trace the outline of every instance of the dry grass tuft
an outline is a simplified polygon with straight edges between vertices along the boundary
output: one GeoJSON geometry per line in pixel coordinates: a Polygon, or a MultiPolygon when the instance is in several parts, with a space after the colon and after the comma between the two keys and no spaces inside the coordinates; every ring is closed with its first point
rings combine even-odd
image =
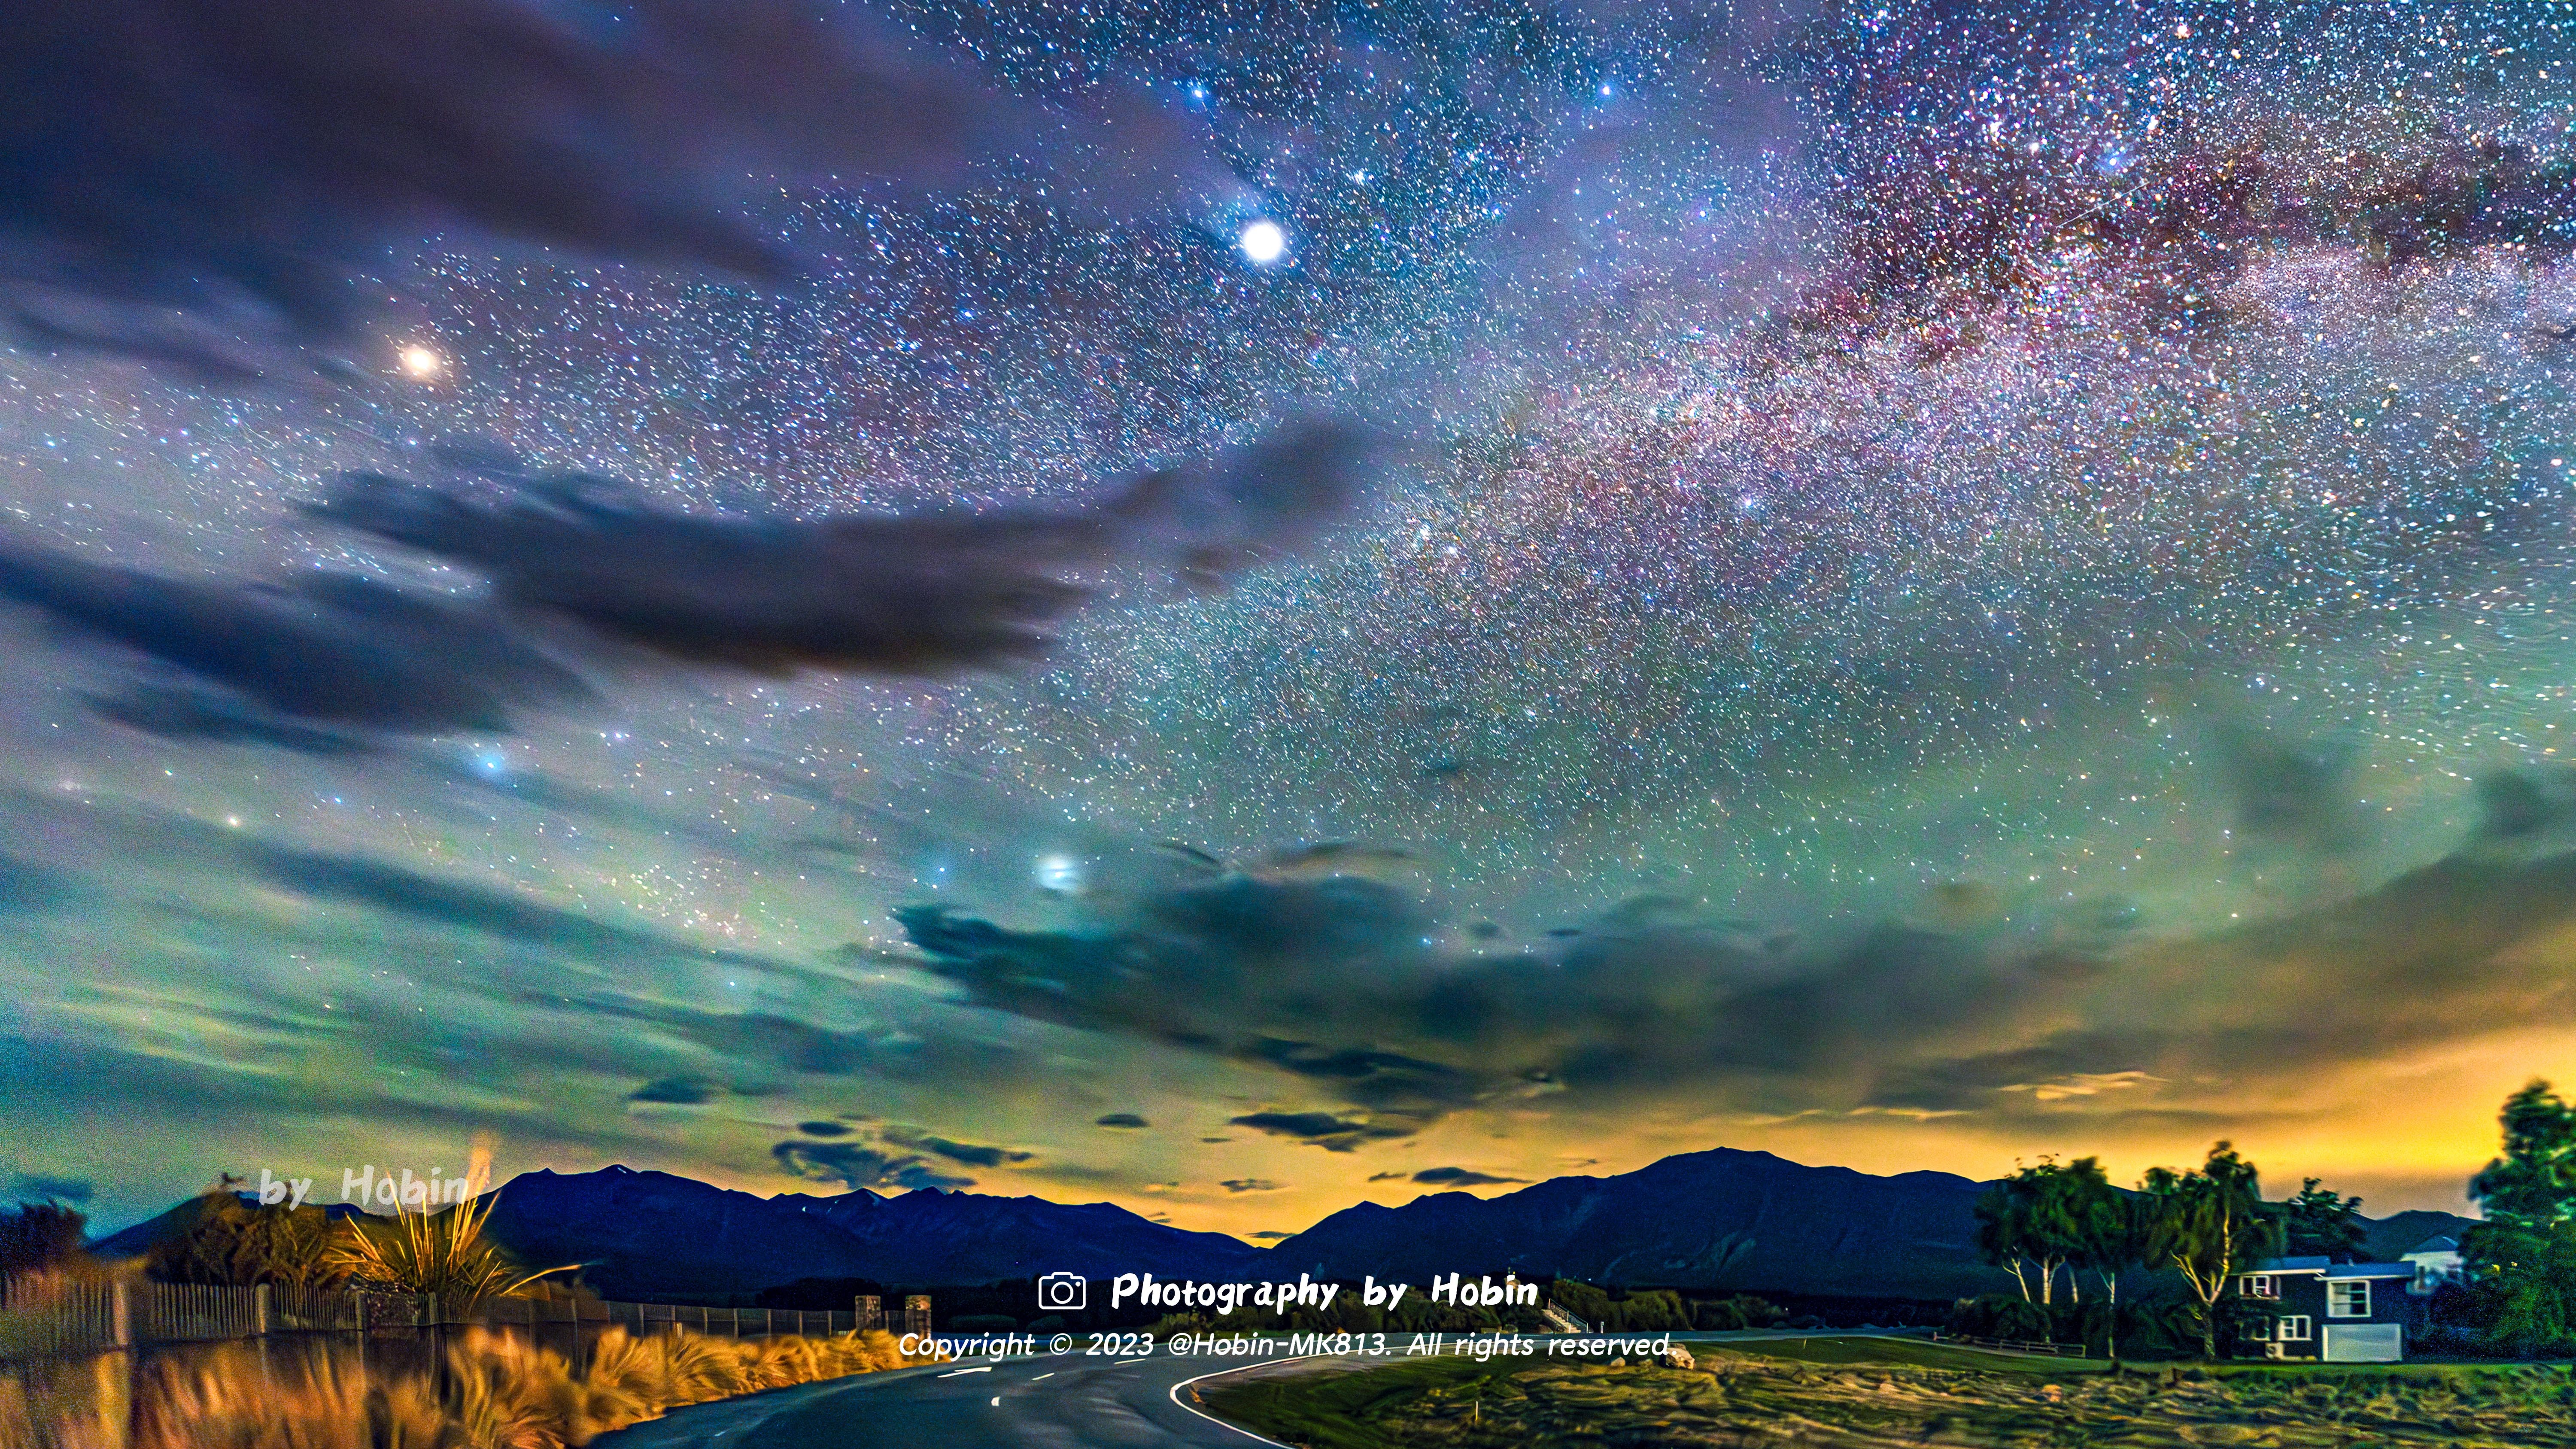
{"type": "Polygon", "coordinates": [[[680,1406],[755,1391],[930,1361],[905,1358],[887,1333],[738,1340],[709,1337],[675,1327],[644,1337],[613,1327],[603,1332],[578,1369],[561,1354],[504,1332],[470,1329],[447,1349],[444,1383],[425,1374],[370,1378],[350,1348],[317,1344],[299,1352],[235,1342],[153,1360],[135,1377],[130,1404],[123,1389],[125,1361],[111,1356],[42,1384],[0,1376],[0,1445],[41,1449],[566,1449],[680,1406]]]}

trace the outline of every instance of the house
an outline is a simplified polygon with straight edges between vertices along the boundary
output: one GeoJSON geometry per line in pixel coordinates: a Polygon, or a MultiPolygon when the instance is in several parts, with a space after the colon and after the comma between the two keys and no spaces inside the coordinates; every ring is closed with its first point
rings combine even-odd
{"type": "Polygon", "coordinates": [[[2273,1358],[2336,1361],[2401,1361],[2407,1332],[2425,1326],[2425,1301],[2437,1279],[2428,1279],[2426,1265],[2413,1261],[2385,1263],[2336,1263],[2319,1255],[2268,1260],[2237,1279],[2238,1296],[2255,1312],[2248,1336],[2264,1344],[2273,1358]]]}
{"type": "Polygon", "coordinates": [[[2449,1235],[2436,1235],[2400,1256],[2400,1260],[2417,1266],[2417,1276],[2409,1291],[2421,1295],[2428,1295],[2442,1284],[2464,1282],[2466,1277],[2465,1262],[2458,1239],[2449,1235]]]}

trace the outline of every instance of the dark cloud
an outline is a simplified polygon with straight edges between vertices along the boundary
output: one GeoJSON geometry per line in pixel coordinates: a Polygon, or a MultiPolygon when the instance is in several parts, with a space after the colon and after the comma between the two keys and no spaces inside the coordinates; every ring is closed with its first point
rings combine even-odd
{"type": "Polygon", "coordinates": [[[2551,838],[2576,819],[2576,766],[2555,765],[2501,771],[2478,778],[2476,789],[2482,814],[2474,839],[2492,844],[2527,844],[2551,838]]]}
{"type": "Polygon", "coordinates": [[[1097,508],[806,520],[692,516],[652,508],[593,478],[513,479],[502,505],[379,478],[352,478],[315,513],[485,570],[502,606],[417,594],[349,574],[312,574],[285,584],[182,579],[88,560],[68,551],[0,537],[0,594],[66,629],[132,650],[179,679],[143,679],[90,700],[101,715],[168,739],[272,746],[327,757],[376,750],[379,735],[507,731],[521,713],[593,698],[585,679],[536,640],[536,614],[572,619],[599,635],[689,661],[774,673],[813,668],[932,673],[1003,662],[1040,651],[1051,622],[1084,596],[1062,573],[1079,564],[1141,565],[1190,581],[1208,580],[1304,541],[1356,499],[1373,447],[1360,432],[1337,422],[1287,424],[1256,444],[1142,478],[1097,508]]]}
{"type": "Polygon", "coordinates": [[[372,475],[353,476],[313,513],[482,570],[509,604],[574,619],[602,634],[685,660],[777,674],[807,668],[932,674],[1031,657],[1049,642],[1048,626],[1084,597],[1062,574],[1078,564],[1139,564],[1191,581],[1209,581],[1302,542],[1350,507],[1363,485],[1373,446],[1361,431],[1335,421],[1286,424],[1256,443],[1138,479],[1096,508],[802,519],[699,516],[658,509],[607,480],[567,475],[521,480],[502,504],[372,475]]]}
{"type": "Polygon", "coordinates": [[[975,1179],[943,1173],[918,1155],[891,1155],[856,1143],[791,1140],[773,1145],[772,1154],[786,1173],[813,1181],[837,1182],[851,1189],[963,1188],[973,1186],[975,1179]]]}
{"type": "Polygon", "coordinates": [[[647,929],[621,925],[523,895],[454,880],[371,859],[246,840],[236,847],[240,858],[257,876],[311,898],[338,900],[386,914],[578,956],[598,963],[692,961],[760,965],[755,957],[699,946],[647,929]]]}
{"type": "Polygon", "coordinates": [[[1412,1180],[1417,1183],[1448,1186],[1468,1186],[1524,1182],[1528,1180],[1511,1177],[1491,1175],[1460,1167],[1449,1166],[1422,1170],[1412,1175],[1412,1180]]]}
{"type": "MultiPolygon", "coordinates": [[[[522,993],[524,1004],[541,1009],[572,1009],[628,1036],[644,1032],[716,1056],[727,1065],[726,1091],[745,1096],[780,1095],[782,1075],[877,1078],[928,1083],[990,1079],[1028,1069],[1016,1051],[946,1032],[904,1033],[881,1027],[869,1030],[837,1028],[774,1011],[719,1012],[645,999],[607,988],[569,997],[559,986],[522,993]]],[[[772,977],[796,974],[792,963],[745,957],[734,964],[772,977]]]]}
{"type": "Polygon", "coordinates": [[[1940,1112],[1971,1110],[1996,1104],[1998,1092],[2039,1089],[2049,1084],[2071,1081],[2081,1075],[2105,1075],[2133,1070],[2132,1063],[2161,1053],[2143,1032],[2094,1032],[2064,1031],[2031,1044],[1891,1067],[1877,1075],[1863,1105],[1911,1111],[1940,1112]]]}
{"type": "Polygon", "coordinates": [[[1112,1113],[1097,1118],[1095,1125],[1107,1128],[1135,1130],[1145,1129],[1150,1125],[1146,1119],[1139,1115],[1131,1113],[1112,1113]]]}
{"type": "Polygon", "coordinates": [[[344,752],[339,736],[313,727],[339,726],[421,733],[506,730],[517,710],[585,698],[589,691],[571,671],[527,645],[476,607],[417,596],[350,575],[312,575],[286,587],[185,580],[85,560],[66,552],[0,539],[0,596],[38,610],[59,624],[124,646],[227,693],[149,687],[104,703],[112,717],[158,732],[261,740],[322,753],[344,752]]]}
{"type": "Polygon", "coordinates": [[[1408,1033],[1425,1002],[1404,999],[1444,964],[1424,943],[1429,925],[1411,900],[1382,883],[1355,877],[1278,881],[1233,875],[1144,898],[1129,921],[1099,932],[1015,932],[938,907],[903,908],[895,916],[938,973],[967,985],[978,1002],[1069,1025],[1108,1029],[1264,1063],[1321,1082],[1383,1129],[1408,1131],[1474,1098],[1488,1085],[1483,1073],[1443,1062],[1430,1053],[1387,1050],[1371,1044],[1320,1044],[1287,1033],[1324,1021],[1354,1033],[1408,1033]]]}
{"type": "MultiPolygon", "coordinates": [[[[1449,1111],[1518,1101],[1611,1105],[1682,1086],[1738,1111],[2136,1115],[2200,1110],[2196,1093],[2473,1036],[2502,1021],[2576,1020],[2576,1000],[2546,967],[2554,932],[2576,926],[2576,856],[2471,851],[2326,905],[2214,934],[2157,938],[2101,928],[2099,901],[2070,900],[2057,917],[1997,919],[2003,903],[1982,901],[1957,930],[1895,922],[1786,942],[1760,922],[1694,915],[1683,901],[1628,902],[1546,948],[1501,955],[1438,949],[1439,927],[1409,894],[1364,877],[1270,881],[1234,874],[1130,899],[1111,917],[1074,930],[1021,932],[931,906],[897,913],[925,962],[984,1007],[1274,1068],[1330,1101],[1240,1114],[1232,1124],[1343,1151],[1414,1134],[1449,1111]]],[[[2530,831],[2561,788],[2555,775],[2493,805],[2487,837],[2530,831]]]]}
{"type": "Polygon", "coordinates": [[[75,1204],[89,1202],[95,1194],[95,1185],[89,1180],[45,1175],[23,1175],[10,1179],[6,1192],[10,1198],[23,1201],[58,1200],[75,1204]]]}
{"type": "Polygon", "coordinates": [[[1279,1191],[1284,1185],[1264,1179],[1252,1178],[1227,1180],[1219,1184],[1230,1194],[1236,1194],[1279,1191]]]}
{"type": "Polygon", "coordinates": [[[810,1136],[828,1138],[836,1138],[848,1135],[852,1128],[837,1121],[821,1120],[799,1122],[798,1130],[810,1136]]]}
{"type": "Polygon", "coordinates": [[[1271,880],[1316,879],[1342,874],[1361,875],[1383,874],[1411,862],[1414,854],[1406,849],[1347,841],[1332,841],[1268,850],[1230,862],[1180,841],[1163,841],[1156,847],[1190,867],[1213,874],[1237,872],[1271,880]]]}
{"type": "Polygon", "coordinates": [[[1407,1137],[1418,1131],[1420,1123],[1401,1119],[1387,1120],[1349,1119],[1325,1112],[1287,1112],[1267,1111],[1237,1116],[1228,1120],[1234,1125],[1247,1126],[1271,1135],[1291,1137],[1337,1152],[1348,1152],[1368,1141],[1407,1137]]]}
{"type": "Polygon", "coordinates": [[[901,1127],[889,1127],[882,1133],[886,1142],[973,1166],[991,1167],[1032,1160],[1033,1153],[988,1145],[965,1143],[901,1127]]]}
{"type": "Polygon", "coordinates": [[[77,885],[73,878],[46,866],[0,854],[0,912],[39,910],[62,904],[77,895],[77,885]]]}
{"type": "Polygon", "coordinates": [[[1123,102],[1077,117],[1012,100],[899,40],[893,26],[773,0],[633,0],[610,9],[484,0],[40,0],[14,9],[0,45],[0,305],[38,343],[136,353],[216,374],[259,374],[306,344],[346,339],[376,287],[351,284],[421,236],[459,230],[627,260],[779,277],[794,260],[745,208],[787,186],[886,178],[916,186],[951,184],[1004,157],[1054,170],[1069,204],[1127,210],[1148,196],[1232,197],[1240,188],[1198,145],[1152,108],[1123,102]]]}
{"type": "Polygon", "coordinates": [[[814,1075],[851,1076],[879,1067],[884,1053],[876,1037],[866,1033],[834,1030],[770,1012],[710,1013],[678,1008],[619,1006],[593,1002],[594,1009],[622,1010],[652,1021],[706,1049],[769,1069],[814,1075]]]}
{"type": "Polygon", "coordinates": [[[2220,732],[2222,766],[2237,801],[2237,827],[2252,839],[2289,844],[2330,855],[2358,844],[2360,828],[2350,776],[2353,752],[2348,742],[2308,741],[2250,728],[2233,728],[2220,732]]]}
{"type": "Polygon", "coordinates": [[[242,702],[197,688],[139,684],[119,693],[86,697],[91,709],[100,716],[143,732],[173,741],[264,745],[322,757],[354,756],[373,752],[378,745],[364,736],[285,720],[242,702]]]}
{"type": "Polygon", "coordinates": [[[647,1083],[630,1094],[627,1100],[634,1102],[686,1105],[699,1105],[712,1101],[718,1092],[712,1084],[689,1078],[670,1077],[658,1079],[647,1083]]]}
{"type": "Polygon", "coordinates": [[[964,984],[979,1003],[1069,1025],[1129,1034],[1269,1065],[1315,1084],[1362,1113],[1267,1113],[1237,1123],[1347,1147],[1372,1136],[1403,1136],[1447,1112],[1483,1100],[1559,1089],[1634,1090],[1673,1076],[1797,1077],[1825,1063],[1867,1060],[1889,1034],[1975,1030],[2043,1005],[2095,967],[2064,952],[1999,954],[1946,934],[1889,925],[1833,953],[1785,959],[1742,921],[1691,921],[1670,904],[1627,906],[1550,954],[1458,955],[1435,948],[1436,926],[1409,894],[1364,877],[1271,881],[1236,875],[1140,898],[1122,920],[1092,931],[1015,932],[935,906],[896,912],[932,971],[964,984]]]}
{"type": "Polygon", "coordinates": [[[1249,1235],[1254,1241],[1267,1241],[1282,1240],[1295,1236],[1295,1234],[1281,1231],[1267,1230],[1255,1232],[1249,1235]]]}

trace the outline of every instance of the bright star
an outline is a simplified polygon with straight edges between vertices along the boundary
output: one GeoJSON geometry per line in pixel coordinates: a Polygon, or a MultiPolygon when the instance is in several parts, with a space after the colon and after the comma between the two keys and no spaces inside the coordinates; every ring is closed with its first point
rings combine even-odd
{"type": "Polygon", "coordinates": [[[1068,893],[1078,890],[1081,884],[1080,863],[1071,857],[1060,855],[1050,855],[1038,859],[1035,872],[1037,882],[1041,888],[1053,892],[1068,893]]]}
{"type": "Polygon", "coordinates": [[[1281,259],[1287,248],[1287,235],[1280,226],[1268,220],[1260,220],[1247,225],[1239,234],[1238,245],[1248,260],[1258,265],[1266,265],[1281,259]]]}
{"type": "Polygon", "coordinates": [[[416,379],[425,380],[437,377],[445,370],[445,358],[428,346],[415,343],[402,348],[399,354],[399,362],[403,372],[416,379]]]}

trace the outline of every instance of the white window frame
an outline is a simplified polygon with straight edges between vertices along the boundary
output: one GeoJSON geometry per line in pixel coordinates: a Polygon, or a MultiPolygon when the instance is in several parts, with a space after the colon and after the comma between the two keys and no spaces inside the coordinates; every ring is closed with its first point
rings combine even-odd
{"type": "Polygon", "coordinates": [[[2249,1274],[2242,1277],[2240,1290],[2243,1297],[2276,1301],[2280,1296],[2277,1276],[2270,1274],[2249,1274]]]}
{"type": "Polygon", "coordinates": [[[2283,1342],[2313,1342],[2313,1323],[2310,1315],[2284,1315],[2277,1319],[2277,1340],[2283,1342]]]}
{"type": "Polygon", "coordinates": [[[2370,1279],[2334,1279],[2327,1282],[2327,1317],[2338,1319],[2368,1319],[2371,1315],[2370,1279]]]}

